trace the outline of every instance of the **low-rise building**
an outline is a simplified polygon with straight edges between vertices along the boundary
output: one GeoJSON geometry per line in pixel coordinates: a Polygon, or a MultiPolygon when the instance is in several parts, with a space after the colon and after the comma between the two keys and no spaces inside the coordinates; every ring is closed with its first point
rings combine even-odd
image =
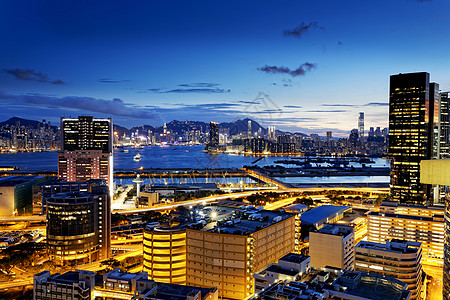
{"type": "Polygon", "coordinates": [[[141,198],[137,199],[139,208],[140,207],[150,207],[158,203],[159,203],[159,193],[155,192],[142,192],[140,193],[140,197],[141,198]]]}
{"type": "Polygon", "coordinates": [[[317,230],[323,227],[325,223],[333,223],[343,218],[345,214],[351,212],[352,208],[348,206],[323,205],[315,208],[302,214],[300,218],[302,225],[313,225],[317,230]]]}
{"type": "Polygon", "coordinates": [[[310,257],[301,254],[293,253],[289,253],[278,260],[278,263],[273,263],[267,266],[261,270],[253,274],[255,281],[255,293],[256,293],[267,287],[270,283],[271,284],[276,281],[280,280],[284,280],[289,281],[298,279],[309,271],[310,267],[310,257]]]}
{"type": "Polygon", "coordinates": [[[392,277],[376,274],[351,271],[344,271],[339,269],[329,268],[312,269],[311,272],[297,281],[281,281],[275,282],[251,298],[253,300],[277,300],[281,299],[298,300],[312,299],[331,300],[409,300],[411,293],[406,289],[407,284],[399,280],[392,277]]]}
{"type": "Polygon", "coordinates": [[[181,300],[185,299],[192,300],[218,300],[218,293],[216,288],[200,288],[173,284],[159,283],[152,280],[148,280],[148,276],[146,272],[142,272],[137,274],[123,272],[119,269],[115,269],[103,275],[97,275],[95,272],[82,270],[70,271],[63,274],[52,274],[48,271],[43,271],[33,276],[33,300],[57,299],[110,300],[120,299],[125,300],[181,300]]]}
{"type": "Polygon", "coordinates": [[[353,227],[345,225],[331,224],[327,224],[319,230],[310,233],[309,252],[311,259],[311,267],[318,268],[323,268],[329,266],[337,268],[341,268],[347,270],[353,270],[354,266],[354,234],[353,227]]]}
{"type": "Polygon", "coordinates": [[[383,244],[365,241],[359,242],[355,248],[355,267],[356,271],[371,272],[396,278],[408,284],[408,289],[412,294],[411,299],[415,299],[420,296],[422,285],[422,269],[421,264],[422,250],[421,243],[413,242],[409,241],[392,239],[383,244]]]}
{"type": "Polygon", "coordinates": [[[52,276],[49,271],[43,271],[33,276],[33,300],[56,299],[59,297],[61,299],[93,299],[93,295],[95,284],[95,272],[89,271],[75,270],[77,271],[70,271],[62,274],[57,273],[52,276]]]}

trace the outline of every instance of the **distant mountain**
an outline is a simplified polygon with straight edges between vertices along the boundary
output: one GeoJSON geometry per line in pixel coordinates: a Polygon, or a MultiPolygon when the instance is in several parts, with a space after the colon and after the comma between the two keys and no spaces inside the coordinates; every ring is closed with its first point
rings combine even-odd
{"type": "MultiPolygon", "coordinates": [[[[263,134],[267,134],[268,130],[255,121],[248,118],[231,122],[224,122],[219,124],[219,129],[228,129],[229,135],[237,135],[241,133],[246,135],[248,130],[248,122],[251,121],[251,133],[259,132],[260,128],[263,134]]],[[[188,121],[190,120],[182,121],[174,120],[166,124],[168,131],[180,134],[184,131],[194,131],[199,130],[203,132],[209,132],[209,122],[195,121],[188,121]]],[[[129,136],[133,133],[139,132],[141,134],[148,133],[149,130],[155,133],[163,133],[163,126],[154,127],[149,125],[136,126],[129,129],[120,125],[114,124],[113,127],[113,131],[117,132],[119,136],[125,135],[129,136]]],[[[42,122],[24,119],[17,117],[12,117],[6,121],[0,122],[0,126],[10,125],[8,126],[19,124],[23,126],[29,126],[36,128],[38,124],[42,124],[42,122]]],[[[276,134],[281,134],[290,133],[278,130],[276,130],[276,134]]],[[[297,135],[308,136],[306,134],[296,132],[295,134],[297,135]]],[[[56,129],[58,127],[52,125],[52,128],[56,129]]]]}
{"type": "Polygon", "coordinates": [[[113,131],[116,132],[117,132],[118,136],[121,137],[125,134],[125,135],[129,135],[130,130],[124,127],[120,126],[116,124],[113,124],[113,131]]]}
{"type": "Polygon", "coordinates": [[[139,132],[140,134],[145,133],[147,134],[150,129],[153,132],[155,132],[155,128],[153,126],[147,125],[143,125],[141,126],[134,127],[129,130],[131,134],[132,133],[139,132]]]}
{"type": "Polygon", "coordinates": [[[231,135],[235,135],[241,133],[247,133],[248,131],[248,122],[251,121],[251,132],[258,132],[261,127],[261,129],[263,134],[267,134],[267,130],[263,127],[257,122],[248,118],[245,118],[245,119],[232,122],[228,122],[220,123],[219,125],[219,129],[222,128],[226,128],[229,130],[229,134],[231,135]]]}
{"type": "MultiPolygon", "coordinates": [[[[190,120],[182,121],[174,120],[166,124],[167,125],[167,129],[171,131],[171,132],[180,133],[183,131],[201,130],[201,131],[205,132],[210,129],[209,128],[209,123],[198,121],[188,121],[190,120]]],[[[157,128],[161,128],[161,133],[163,127],[159,127],[157,128]]]]}
{"type": "MultiPolygon", "coordinates": [[[[31,120],[25,119],[18,117],[13,117],[9,119],[0,123],[0,127],[8,125],[9,126],[15,126],[18,124],[20,124],[20,126],[31,127],[35,128],[39,125],[38,124],[42,125],[42,122],[37,121],[35,120],[31,120]]],[[[57,127],[58,126],[51,125],[52,128],[56,129],[57,127]]]]}

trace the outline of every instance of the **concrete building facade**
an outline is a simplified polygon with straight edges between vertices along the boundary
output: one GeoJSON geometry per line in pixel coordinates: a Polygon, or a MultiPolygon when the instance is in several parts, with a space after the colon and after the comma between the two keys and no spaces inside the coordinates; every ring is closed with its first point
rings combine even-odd
{"type": "Polygon", "coordinates": [[[420,211],[424,214],[432,214],[432,217],[426,216],[413,215],[389,213],[375,212],[371,212],[367,215],[368,221],[368,229],[367,240],[370,242],[382,243],[387,240],[392,239],[404,239],[415,242],[420,242],[422,245],[422,259],[424,264],[442,266],[444,257],[444,216],[439,214],[433,215],[434,209],[427,210],[424,206],[420,211]]]}
{"type": "MultiPolygon", "coordinates": [[[[421,168],[421,181],[426,184],[435,184],[450,187],[450,159],[441,159],[439,160],[430,160],[422,161],[420,166],[421,168]]],[[[443,268],[443,300],[450,300],[450,199],[447,195],[445,198],[445,222],[443,242],[444,259],[443,268]]]]}
{"type": "MultiPolygon", "coordinates": [[[[236,218],[223,226],[219,226],[217,221],[207,224],[201,221],[194,224],[183,224],[176,227],[166,227],[146,228],[144,232],[144,271],[148,271],[151,278],[160,281],[177,283],[208,288],[213,287],[218,287],[220,297],[232,299],[243,299],[254,293],[254,282],[253,273],[274,262],[286,254],[294,251],[296,236],[296,228],[299,224],[296,215],[290,214],[281,215],[275,212],[267,211],[255,211],[253,215],[259,215],[256,220],[236,218]]],[[[226,210],[225,207],[212,208],[216,211],[226,210]]]]}
{"type": "Polygon", "coordinates": [[[46,180],[49,177],[41,176],[8,176],[0,179],[0,216],[11,216],[15,214],[24,214],[32,212],[32,186],[46,180]]]}
{"type": "Polygon", "coordinates": [[[420,298],[422,287],[422,268],[421,264],[422,250],[421,243],[402,240],[391,239],[386,241],[386,243],[378,243],[363,241],[359,242],[355,248],[355,271],[375,273],[396,278],[408,284],[407,290],[411,291],[411,299],[415,299],[420,298]]]}
{"type": "Polygon", "coordinates": [[[112,119],[95,119],[90,116],[81,116],[77,118],[61,118],[62,143],[61,147],[61,151],[58,155],[58,179],[63,179],[69,181],[85,181],[91,179],[105,179],[108,185],[112,190],[113,178],[113,158],[112,153],[113,133],[113,129],[112,119]]]}
{"type": "Polygon", "coordinates": [[[331,224],[327,224],[319,230],[312,232],[310,232],[309,253],[311,257],[311,267],[318,268],[323,268],[328,266],[348,270],[354,270],[354,236],[353,227],[344,225],[331,224]]]}
{"type": "Polygon", "coordinates": [[[70,271],[63,274],[52,274],[48,271],[43,271],[33,276],[33,300],[40,300],[59,299],[102,300],[185,300],[218,300],[217,288],[206,289],[174,284],[159,283],[148,279],[148,274],[145,272],[135,274],[122,272],[120,269],[115,269],[100,276],[94,272],[81,270],[70,271]]]}

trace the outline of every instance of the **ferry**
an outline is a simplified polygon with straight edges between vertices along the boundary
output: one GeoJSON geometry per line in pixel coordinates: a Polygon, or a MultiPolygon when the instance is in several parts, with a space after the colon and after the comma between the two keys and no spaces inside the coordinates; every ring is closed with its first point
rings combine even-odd
{"type": "Polygon", "coordinates": [[[139,161],[141,159],[141,155],[139,153],[135,155],[133,159],[136,161],[139,161]]]}

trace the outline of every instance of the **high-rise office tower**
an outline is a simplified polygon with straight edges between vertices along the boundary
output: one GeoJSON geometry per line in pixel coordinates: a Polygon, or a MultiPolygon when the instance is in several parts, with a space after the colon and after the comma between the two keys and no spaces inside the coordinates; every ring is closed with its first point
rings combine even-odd
{"type": "Polygon", "coordinates": [[[373,138],[375,135],[374,131],[374,127],[370,127],[369,130],[368,136],[369,138],[373,138]]]}
{"type": "Polygon", "coordinates": [[[112,190],[113,168],[112,142],[113,140],[112,130],[113,126],[111,119],[95,119],[91,116],[81,116],[77,118],[61,118],[62,144],[60,153],[58,153],[58,178],[70,181],[85,181],[91,179],[104,179],[112,190]]]}
{"type": "Polygon", "coordinates": [[[450,158],[450,111],[449,92],[441,92],[440,95],[440,158],[450,158]]]}
{"type": "Polygon", "coordinates": [[[209,141],[210,139],[209,145],[211,148],[215,148],[217,149],[219,145],[219,124],[215,122],[210,122],[209,133],[209,141]]]}
{"type": "Polygon", "coordinates": [[[332,141],[332,131],[327,131],[326,134],[326,141],[329,145],[332,141]]]}
{"type": "Polygon", "coordinates": [[[388,128],[383,128],[381,132],[382,136],[382,137],[386,139],[388,135],[388,128]]]}
{"type": "Polygon", "coordinates": [[[364,136],[364,112],[360,112],[359,114],[358,123],[358,129],[359,139],[362,140],[363,140],[364,136]]]}
{"type": "Polygon", "coordinates": [[[420,182],[420,170],[419,165],[420,161],[429,157],[429,131],[428,127],[430,116],[429,107],[430,91],[429,74],[425,72],[415,73],[392,75],[390,78],[389,111],[389,142],[388,153],[391,160],[391,172],[390,195],[392,200],[399,201],[403,203],[423,203],[427,195],[425,188],[420,182]]]}
{"type": "Polygon", "coordinates": [[[349,147],[357,147],[359,138],[358,130],[356,129],[352,129],[349,135],[348,141],[349,145],[349,147]]]}
{"type": "MultiPolygon", "coordinates": [[[[429,139],[428,146],[428,150],[429,158],[434,159],[440,159],[440,134],[441,136],[440,127],[440,123],[441,119],[440,114],[441,110],[440,101],[439,84],[435,83],[430,83],[429,100],[429,111],[428,134],[429,139]]],[[[429,185],[430,193],[433,197],[433,203],[437,204],[437,203],[441,202],[441,189],[443,193],[445,187],[439,187],[439,185],[429,185]]],[[[442,203],[444,202],[442,199],[442,203]]]]}
{"type": "Polygon", "coordinates": [[[247,137],[248,137],[250,138],[252,134],[252,121],[250,120],[248,120],[248,128],[247,137]]]}
{"type": "Polygon", "coordinates": [[[56,194],[47,200],[47,242],[48,252],[51,259],[63,265],[71,261],[76,262],[89,262],[108,258],[111,254],[111,200],[108,186],[94,186],[91,193],[87,192],[73,192],[56,194]]]}
{"type": "Polygon", "coordinates": [[[429,102],[429,124],[428,128],[429,130],[428,134],[429,138],[429,144],[428,142],[429,148],[429,152],[430,158],[435,159],[440,159],[440,101],[439,84],[435,83],[430,83],[429,102]]]}
{"type": "Polygon", "coordinates": [[[381,137],[382,136],[381,133],[381,128],[380,127],[376,127],[374,135],[376,136],[374,137],[381,137]]]}

